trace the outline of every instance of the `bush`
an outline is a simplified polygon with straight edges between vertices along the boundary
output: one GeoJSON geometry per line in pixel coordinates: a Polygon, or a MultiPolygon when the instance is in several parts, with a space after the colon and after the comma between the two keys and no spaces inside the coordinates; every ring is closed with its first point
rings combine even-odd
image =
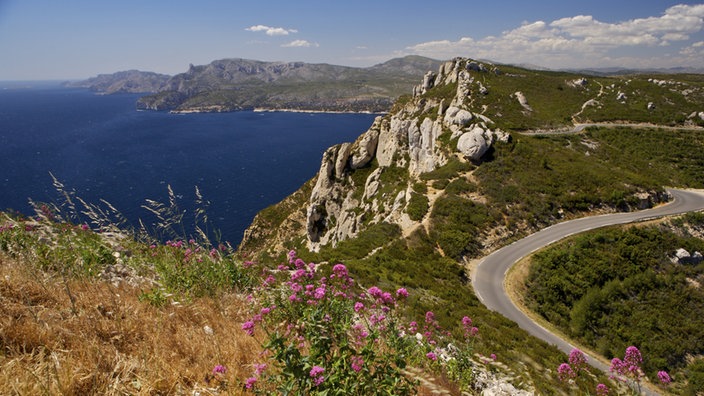
{"type": "Polygon", "coordinates": [[[424,218],[428,211],[429,207],[429,201],[426,195],[415,193],[412,193],[406,210],[410,218],[415,221],[420,221],[424,218]]]}

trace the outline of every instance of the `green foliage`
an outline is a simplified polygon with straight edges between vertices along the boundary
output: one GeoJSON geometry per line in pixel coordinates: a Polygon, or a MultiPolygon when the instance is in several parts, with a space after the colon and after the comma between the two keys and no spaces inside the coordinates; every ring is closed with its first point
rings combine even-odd
{"type": "Polygon", "coordinates": [[[559,328],[610,358],[630,345],[637,345],[647,357],[642,368],[652,379],[658,370],[675,369],[682,373],[687,372],[688,356],[702,354],[704,350],[704,292],[699,288],[693,287],[687,279],[696,279],[704,275],[704,266],[673,264],[670,259],[676,249],[681,247],[690,251],[704,251],[704,240],[680,236],[652,225],[651,227],[609,228],[574,237],[535,255],[527,282],[527,300],[530,307],[559,328]]]}
{"type": "Polygon", "coordinates": [[[476,192],[479,187],[475,184],[470,182],[464,178],[460,177],[450,182],[445,188],[446,193],[451,194],[457,195],[476,192]]]}
{"type": "Polygon", "coordinates": [[[421,194],[413,192],[410,197],[406,210],[411,220],[418,221],[422,220],[428,212],[429,206],[429,201],[426,195],[421,194]]]}
{"type": "Polygon", "coordinates": [[[598,158],[611,163],[613,168],[631,173],[639,173],[645,178],[649,179],[649,184],[672,185],[694,188],[704,188],[704,180],[701,176],[704,172],[704,135],[697,131],[649,129],[610,128],[589,129],[587,136],[599,142],[599,148],[595,151],[598,158]]]}
{"type": "Polygon", "coordinates": [[[430,235],[438,244],[446,255],[458,261],[464,255],[473,255],[477,253],[480,247],[477,238],[482,228],[490,222],[490,215],[486,207],[471,200],[454,195],[443,195],[436,200],[431,213],[431,221],[432,227],[430,235]]]}
{"type": "Polygon", "coordinates": [[[396,239],[402,234],[399,225],[382,222],[371,225],[361,232],[355,238],[344,240],[338,243],[336,247],[326,246],[322,247],[318,255],[305,256],[306,259],[314,259],[318,261],[339,262],[345,262],[350,259],[364,257],[377,248],[383,246],[396,239]]]}
{"type": "Polygon", "coordinates": [[[420,175],[420,180],[445,180],[455,178],[461,173],[467,172],[472,170],[475,168],[471,163],[464,162],[453,156],[448,161],[448,163],[430,172],[424,173],[420,175]]]}

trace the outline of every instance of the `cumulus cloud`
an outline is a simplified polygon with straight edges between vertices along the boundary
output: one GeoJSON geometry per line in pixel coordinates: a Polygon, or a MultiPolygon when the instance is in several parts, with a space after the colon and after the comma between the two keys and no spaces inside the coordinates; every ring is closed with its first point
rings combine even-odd
{"type": "Polygon", "coordinates": [[[265,32],[266,35],[273,36],[279,36],[288,35],[292,33],[296,33],[299,32],[295,29],[287,29],[280,27],[272,27],[264,25],[255,25],[250,27],[245,29],[245,30],[253,32],[265,32]]]}
{"type": "Polygon", "coordinates": [[[291,48],[296,47],[319,47],[319,43],[310,42],[306,40],[294,40],[292,42],[280,45],[283,47],[291,48]]]}
{"type": "MultiPolygon", "coordinates": [[[[407,52],[443,59],[461,55],[495,60],[500,62],[529,63],[551,67],[595,66],[596,61],[601,66],[645,66],[644,62],[653,62],[653,59],[640,59],[632,56],[628,58],[617,56],[619,50],[630,48],[642,48],[665,47],[675,44],[682,46],[680,55],[687,56],[676,60],[683,62],[694,62],[693,56],[701,52],[699,46],[684,47],[691,36],[704,31],[704,4],[699,5],[679,5],[668,8],[661,16],[635,19],[613,23],[602,22],[589,15],[580,15],[559,19],[549,22],[542,21],[528,22],[514,29],[502,32],[499,36],[490,36],[480,39],[463,37],[456,41],[444,40],[421,43],[407,48],[407,52]],[[626,64],[621,64],[617,62],[631,62],[626,64]]],[[[663,61],[674,61],[672,58],[663,61]]]]}

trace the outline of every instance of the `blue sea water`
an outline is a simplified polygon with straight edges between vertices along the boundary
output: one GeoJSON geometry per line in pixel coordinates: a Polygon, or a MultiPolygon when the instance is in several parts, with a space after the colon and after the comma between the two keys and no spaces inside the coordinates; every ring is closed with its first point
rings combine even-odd
{"type": "MultiPolygon", "coordinates": [[[[315,175],[325,148],[338,143],[352,141],[370,126],[375,116],[370,114],[325,114],[245,111],[229,113],[175,114],[134,110],[138,94],[98,95],[86,90],[62,88],[56,84],[0,84],[0,210],[12,209],[27,214],[33,214],[27,199],[42,202],[60,202],[60,197],[53,186],[50,173],[84,200],[97,204],[103,199],[111,203],[136,227],[140,218],[149,223],[154,221],[142,206],[146,199],[168,202],[167,185],[171,185],[186,216],[195,210],[195,186],[210,203],[207,212],[213,228],[222,232],[222,239],[236,245],[240,242],[243,232],[258,211],[281,200],[315,175]]],[[[186,233],[192,225],[185,221],[186,233]]]]}

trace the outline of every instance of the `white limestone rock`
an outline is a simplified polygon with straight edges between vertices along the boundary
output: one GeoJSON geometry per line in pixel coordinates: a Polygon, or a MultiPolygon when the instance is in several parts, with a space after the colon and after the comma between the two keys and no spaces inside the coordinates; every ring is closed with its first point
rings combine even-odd
{"type": "Polygon", "coordinates": [[[466,110],[456,107],[452,106],[447,109],[445,113],[443,120],[447,125],[457,125],[461,127],[465,127],[471,122],[474,117],[472,113],[466,110]]]}
{"type": "Polygon", "coordinates": [[[528,103],[528,102],[525,96],[522,92],[518,91],[514,93],[514,95],[519,103],[526,111],[530,112],[534,111],[533,110],[528,103]]]}
{"type": "Polygon", "coordinates": [[[363,167],[369,163],[376,153],[379,135],[379,130],[373,127],[366,132],[356,141],[351,149],[350,168],[353,169],[358,169],[363,167]]]}
{"type": "Polygon", "coordinates": [[[342,178],[348,165],[348,162],[352,145],[351,143],[342,143],[339,148],[336,156],[335,163],[335,176],[338,180],[342,178]]]}
{"type": "Polygon", "coordinates": [[[458,140],[457,144],[457,148],[468,160],[475,161],[479,161],[489,148],[490,143],[487,139],[485,130],[480,127],[475,127],[474,129],[461,135],[458,140]]]}

